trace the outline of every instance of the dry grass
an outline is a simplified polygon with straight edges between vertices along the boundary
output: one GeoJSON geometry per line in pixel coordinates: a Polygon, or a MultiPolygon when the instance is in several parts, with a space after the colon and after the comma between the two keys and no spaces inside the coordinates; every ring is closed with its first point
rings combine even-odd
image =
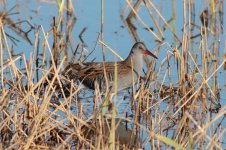
{"type": "MultiPolygon", "coordinates": [[[[176,13],[174,0],[172,0],[173,17],[167,21],[155,4],[147,0],[139,0],[132,3],[126,0],[126,6],[122,12],[121,17],[134,41],[140,40],[139,35],[130,20],[136,18],[158,42],[156,53],[161,53],[165,50],[170,53],[164,53],[163,59],[151,62],[146,58],[147,69],[145,73],[145,77],[132,87],[132,94],[126,92],[123,97],[110,97],[108,93],[101,93],[98,88],[92,92],[82,89],[82,86],[75,81],[70,81],[63,77],[61,72],[69,60],[74,61],[74,57],[83,62],[88,58],[82,55],[86,45],[82,39],[82,34],[85,30],[81,32],[80,37],[82,44],[75,46],[72,57],[69,57],[70,51],[70,38],[76,19],[72,2],[69,0],[64,3],[57,1],[59,12],[57,19],[53,19],[52,29],[47,32],[40,26],[36,31],[33,43],[34,47],[30,58],[26,58],[23,54],[15,55],[9,43],[14,43],[15,39],[5,32],[5,26],[7,25],[26,41],[32,43],[26,33],[4,12],[0,13],[0,58],[1,62],[0,113],[0,149],[120,149],[137,148],[168,149],[172,147],[176,149],[225,149],[225,125],[226,105],[220,103],[222,92],[220,85],[225,73],[220,74],[226,62],[226,58],[222,56],[219,47],[223,45],[218,37],[225,36],[222,13],[223,13],[223,0],[205,2],[209,5],[208,16],[204,10],[200,15],[201,25],[194,22],[192,14],[198,14],[194,9],[196,2],[188,0],[183,2],[184,22],[182,37],[178,36],[175,26],[176,13]],[[156,31],[152,31],[139,15],[140,7],[145,7],[155,25],[156,31]],[[167,39],[164,30],[169,30],[174,37],[174,43],[170,45],[160,39],[167,39]],[[114,103],[109,110],[104,109],[110,100],[114,103]],[[60,27],[66,24],[68,28],[64,30],[60,27]],[[52,35],[53,43],[48,40],[52,35]],[[195,41],[199,46],[195,47],[195,41]],[[127,17],[125,12],[129,12],[127,17]],[[68,33],[65,35],[61,32],[68,33]]],[[[95,50],[98,43],[102,45],[104,61],[105,48],[109,49],[116,55],[115,51],[111,49],[108,43],[104,43],[104,10],[102,13],[100,38],[96,39],[97,43],[89,55],[95,50]]],[[[104,6],[102,1],[102,11],[104,6]]],[[[31,29],[35,28],[31,25],[31,29]]]]}

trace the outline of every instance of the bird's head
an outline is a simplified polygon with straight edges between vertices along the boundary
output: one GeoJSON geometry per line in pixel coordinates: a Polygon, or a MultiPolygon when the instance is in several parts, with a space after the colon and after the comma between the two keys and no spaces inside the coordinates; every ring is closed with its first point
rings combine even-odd
{"type": "Polygon", "coordinates": [[[148,50],[147,49],[143,42],[137,42],[137,44],[136,42],[132,48],[131,53],[131,54],[135,56],[141,54],[145,55],[149,55],[155,58],[156,59],[158,58],[152,53],[148,50]]]}

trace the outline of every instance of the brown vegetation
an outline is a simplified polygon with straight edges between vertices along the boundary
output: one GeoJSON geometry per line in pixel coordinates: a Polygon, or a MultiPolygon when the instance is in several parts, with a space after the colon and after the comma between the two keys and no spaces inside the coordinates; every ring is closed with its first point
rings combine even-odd
{"type": "MultiPolygon", "coordinates": [[[[100,93],[98,88],[92,93],[88,90],[82,89],[81,85],[75,81],[69,80],[61,75],[62,71],[67,64],[76,60],[83,62],[95,51],[97,44],[102,44],[104,61],[104,48],[111,45],[104,42],[103,32],[104,22],[104,11],[102,10],[101,29],[100,34],[96,40],[96,45],[88,55],[83,55],[85,43],[81,35],[86,31],[85,27],[78,36],[82,42],[71,49],[70,42],[76,18],[74,8],[71,0],[66,0],[64,5],[57,1],[59,12],[52,21],[52,29],[46,33],[41,26],[36,28],[29,23],[30,29],[24,32],[21,27],[25,21],[17,22],[11,19],[6,9],[6,1],[2,1],[4,10],[0,14],[0,81],[0,149],[110,149],[144,148],[149,147],[159,149],[172,147],[178,149],[221,149],[225,148],[225,123],[226,105],[220,103],[222,92],[219,82],[224,80],[225,73],[222,69],[226,62],[226,58],[219,49],[225,42],[218,38],[222,36],[226,37],[223,22],[223,0],[215,0],[205,1],[209,8],[199,14],[200,23],[195,23],[194,15],[201,11],[195,9],[196,1],[187,0],[183,2],[184,17],[182,31],[182,37],[178,35],[175,28],[176,12],[176,1],[172,0],[172,18],[166,21],[160,10],[152,1],[146,0],[126,1],[126,5],[121,14],[121,18],[134,41],[140,40],[139,35],[133,22],[139,22],[157,42],[155,48],[156,54],[161,52],[164,46],[168,52],[157,62],[146,59],[147,69],[144,77],[132,89],[133,93],[126,93],[123,99],[116,100],[114,96],[112,100],[115,104],[107,111],[104,106],[109,99],[108,93],[100,93]],[[9,43],[16,44],[17,40],[5,31],[6,25],[19,36],[34,47],[31,58],[26,58],[24,54],[14,54],[15,47],[11,47],[9,43]],[[139,8],[145,8],[155,25],[152,30],[139,15],[139,8]],[[118,117],[117,112],[120,108],[117,104],[128,100],[128,104],[124,109],[124,117],[118,117]],[[170,45],[165,41],[166,37],[164,31],[168,30],[175,40],[170,45]],[[30,40],[28,33],[35,28],[35,41],[30,40]],[[54,42],[47,41],[51,35],[54,42]],[[194,42],[198,43],[199,47],[195,47],[194,42]],[[173,79],[172,74],[176,74],[177,77],[173,79]],[[66,29],[62,29],[62,25],[66,25],[66,29]],[[126,142],[122,140],[125,134],[126,142]],[[221,75],[219,70],[223,71],[221,75]]],[[[102,9],[105,7],[102,0],[102,9]]]]}

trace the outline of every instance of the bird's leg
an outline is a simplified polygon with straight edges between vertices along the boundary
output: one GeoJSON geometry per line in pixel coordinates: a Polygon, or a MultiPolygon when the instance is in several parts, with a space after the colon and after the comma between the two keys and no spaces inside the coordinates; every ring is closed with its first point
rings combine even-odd
{"type": "Polygon", "coordinates": [[[109,91],[110,92],[106,92],[105,100],[104,101],[102,105],[102,115],[106,115],[107,109],[108,107],[108,111],[111,115],[113,111],[116,112],[117,112],[117,109],[112,101],[113,96],[116,96],[114,92],[112,92],[112,88],[110,86],[109,91]]]}
{"type": "Polygon", "coordinates": [[[111,88],[110,91],[106,91],[106,92],[103,104],[102,105],[102,111],[101,109],[102,115],[105,115],[107,110],[107,106],[108,106],[108,110],[109,110],[109,106],[110,106],[112,102],[111,103],[112,95],[111,88]]]}
{"type": "Polygon", "coordinates": [[[112,92],[109,97],[108,110],[110,113],[113,109],[114,105],[112,102],[112,99],[114,95],[113,94],[112,92]]]}
{"type": "Polygon", "coordinates": [[[132,106],[134,102],[134,98],[133,94],[134,94],[132,89],[132,92],[130,96],[130,101],[132,106]]]}

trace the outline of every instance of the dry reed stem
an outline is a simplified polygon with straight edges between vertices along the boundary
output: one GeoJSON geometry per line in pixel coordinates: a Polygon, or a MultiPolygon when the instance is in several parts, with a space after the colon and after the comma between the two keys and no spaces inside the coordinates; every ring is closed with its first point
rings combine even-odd
{"type": "Polygon", "coordinates": [[[118,54],[116,54],[118,53],[114,51],[116,50],[114,50],[107,45],[103,42],[99,40],[100,43],[110,50],[110,52],[111,52],[122,61],[123,61],[123,58],[118,54]]]}
{"type": "Polygon", "coordinates": [[[127,0],[126,0],[127,4],[131,9],[136,16],[137,18],[149,32],[153,34],[156,39],[160,42],[161,42],[161,39],[151,30],[149,28],[140,17],[137,12],[133,7],[129,1],[127,0]]]}
{"type": "MultiPolygon", "coordinates": [[[[174,116],[180,111],[182,107],[186,105],[195,95],[196,94],[199,92],[200,92],[201,89],[204,84],[205,83],[206,83],[212,78],[214,74],[216,74],[217,71],[223,66],[226,61],[226,59],[224,60],[223,61],[220,65],[219,65],[217,69],[213,71],[213,72],[208,78],[203,81],[198,89],[184,102],[177,110],[174,114],[173,116],[174,116]]],[[[181,100],[182,102],[183,97],[176,105],[177,106],[178,105],[181,100]]],[[[189,93],[188,91],[187,95],[189,93]]],[[[185,96],[184,97],[185,99],[185,96]]]]}
{"type": "Polygon", "coordinates": [[[154,4],[150,1],[146,1],[148,0],[145,1],[149,3],[149,4],[155,11],[164,23],[169,29],[179,42],[182,43],[180,39],[170,26],[166,21],[159,11],[158,10],[154,4]]]}
{"type": "MultiPolygon", "coordinates": [[[[114,108],[124,102],[124,97],[113,107],[112,114],[106,116],[111,119],[110,123],[106,118],[102,120],[101,113],[101,104],[103,104],[103,97],[98,89],[95,90],[95,95],[91,95],[93,99],[93,108],[91,112],[85,105],[86,99],[91,106],[92,104],[85,96],[80,98],[81,86],[74,83],[74,81],[69,81],[60,75],[62,67],[66,57],[62,57],[61,64],[55,64],[53,55],[55,50],[49,46],[48,36],[41,27],[44,39],[43,44],[39,49],[43,51],[41,68],[38,68],[33,65],[40,55],[38,48],[40,37],[39,33],[41,30],[36,32],[36,36],[34,44],[34,48],[37,46],[37,50],[34,50],[36,58],[31,55],[28,62],[24,55],[20,55],[14,56],[9,47],[2,22],[0,23],[2,40],[0,41],[1,69],[1,118],[2,122],[0,123],[1,139],[5,143],[0,147],[11,149],[23,148],[26,149],[46,149],[50,148],[61,149],[75,148],[80,149],[96,148],[103,149],[115,149],[128,148],[120,146],[115,139],[116,135],[114,131],[121,127],[116,121],[117,112],[114,108]],[[86,137],[82,131],[83,127],[94,130],[88,123],[92,121],[99,125],[95,131],[97,132],[93,136],[95,140],[86,137]],[[69,96],[66,95],[64,82],[70,84],[69,91],[69,96]],[[36,70],[41,73],[40,79],[35,82],[34,79],[36,70]],[[23,65],[20,69],[17,64],[20,56],[23,65]],[[4,61],[3,55],[8,55],[10,60],[4,61]],[[48,60],[50,58],[51,66],[47,67],[48,60]],[[74,105],[75,113],[69,108],[74,105]],[[105,136],[105,128],[110,134],[105,136]],[[57,90],[55,84],[60,84],[57,90]],[[54,147],[48,140],[54,143],[54,147]],[[52,78],[47,77],[52,74],[52,78]],[[61,92],[61,96],[57,95],[61,92]]],[[[142,147],[148,147],[160,149],[163,148],[196,148],[221,149],[225,146],[222,143],[225,132],[224,125],[224,120],[226,112],[225,105],[214,115],[210,109],[214,106],[218,104],[217,83],[217,75],[226,61],[224,57],[222,61],[211,62],[213,59],[218,59],[216,37],[219,33],[214,29],[210,32],[207,27],[201,30],[201,37],[197,51],[191,51],[193,42],[190,38],[193,34],[191,30],[193,25],[191,16],[192,8],[192,1],[184,2],[184,27],[182,45],[182,50],[175,47],[172,51],[174,55],[167,55],[162,61],[160,65],[156,65],[155,62],[148,66],[147,80],[140,83],[132,87],[134,101],[133,106],[127,105],[123,111],[123,115],[129,113],[130,117],[121,117],[120,120],[130,125],[131,132],[128,143],[132,146],[133,139],[143,135],[141,133],[146,133],[145,141],[142,143],[142,147]],[[162,91],[166,92],[167,88],[172,90],[176,89],[175,93],[171,91],[167,94],[161,96],[162,91]],[[211,40],[211,35],[214,39],[215,44],[210,50],[211,40]],[[180,78],[177,80],[172,79],[175,71],[180,78]],[[170,65],[175,62],[179,64],[177,68],[170,65]],[[151,68],[159,67],[156,72],[151,68]],[[211,80],[213,81],[212,88],[210,87],[211,80]],[[156,80],[153,84],[150,81],[156,80]],[[214,54],[211,53],[212,48],[214,54]],[[201,59],[200,63],[198,55],[201,59]]],[[[58,37],[54,44],[59,45],[63,45],[63,37],[58,37]]],[[[96,43],[100,42],[103,47],[109,48],[98,36],[96,43]]],[[[216,5],[212,0],[211,8],[213,12],[216,12],[216,5]]],[[[76,47],[73,58],[79,57],[76,53],[82,48],[76,47]]],[[[134,8],[131,12],[138,16],[138,9],[134,8]]],[[[149,1],[144,1],[154,9],[159,9],[154,5],[152,6],[149,1]]],[[[147,5],[145,6],[151,18],[153,18],[147,5]]],[[[216,28],[216,15],[212,19],[216,28]]],[[[164,16],[158,11],[160,19],[164,16]]],[[[130,3],[127,2],[126,7],[131,7],[130,3]]],[[[167,29],[175,31],[169,27],[167,29]]],[[[61,50],[58,46],[56,50],[61,50]]],[[[59,30],[54,33],[58,34],[59,30]]],[[[161,52],[160,47],[158,52],[161,52]]],[[[155,25],[160,28],[158,24],[155,25]]]]}

